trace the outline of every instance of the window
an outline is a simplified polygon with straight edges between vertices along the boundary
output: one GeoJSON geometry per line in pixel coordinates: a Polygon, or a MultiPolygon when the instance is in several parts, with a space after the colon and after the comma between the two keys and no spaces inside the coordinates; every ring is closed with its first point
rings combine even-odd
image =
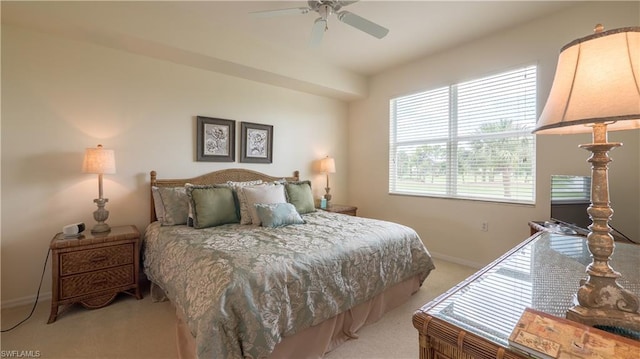
{"type": "Polygon", "coordinates": [[[390,129],[389,192],[395,194],[419,195],[523,203],[533,203],[535,183],[535,136],[530,132],[535,128],[536,116],[536,66],[529,66],[489,77],[396,98],[390,101],[390,129]]]}

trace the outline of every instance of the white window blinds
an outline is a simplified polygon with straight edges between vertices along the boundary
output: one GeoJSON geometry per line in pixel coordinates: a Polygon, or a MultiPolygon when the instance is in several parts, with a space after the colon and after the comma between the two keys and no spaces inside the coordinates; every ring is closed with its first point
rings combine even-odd
{"type": "Polygon", "coordinates": [[[390,193],[526,203],[534,202],[535,174],[535,136],[531,133],[536,123],[536,66],[529,66],[488,77],[393,99],[390,102],[390,156],[389,189],[390,193]]]}

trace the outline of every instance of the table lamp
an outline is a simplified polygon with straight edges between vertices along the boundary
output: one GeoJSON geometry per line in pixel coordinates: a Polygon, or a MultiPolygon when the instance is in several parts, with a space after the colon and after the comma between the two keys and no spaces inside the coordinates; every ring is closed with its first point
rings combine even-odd
{"type": "Polygon", "coordinates": [[[326,174],[326,183],[325,192],[326,192],[324,196],[327,201],[327,203],[331,200],[332,196],[330,193],[329,180],[329,173],[336,173],[335,166],[335,162],[334,158],[328,156],[320,161],[320,171],[326,174]]]}
{"type": "Polygon", "coordinates": [[[82,169],[82,173],[87,173],[98,174],[99,197],[93,201],[97,204],[98,209],[92,213],[97,223],[91,230],[92,233],[101,233],[110,231],[110,226],[105,222],[108,218],[109,212],[104,208],[109,199],[103,197],[103,174],[112,174],[116,173],[114,151],[112,150],[104,149],[100,143],[96,148],[86,148],[82,169]]]}
{"type": "Polygon", "coordinates": [[[615,247],[609,222],[613,214],[609,199],[608,164],[611,160],[607,152],[622,143],[608,143],[607,131],[640,129],[640,27],[632,27],[603,31],[602,25],[597,25],[594,34],[573,41],[563,47],[560,53],[554,80],[547,102],[539,119],[534,133],[545,134],[559,134],[592,133],[593,143],[579,146],[593,153],[588,160],[592,165],[591,203],[587,211],[592,221],[586,241],[593,261],[586,268],[587,278],[581,281],[576,298],[577,302],[566,314],[567,318],[592,326],[612,327],[640,331],[639,297],[618,284],[617,279],[621,277],[620,273],[613,270],[609,263],[615,247]]]}

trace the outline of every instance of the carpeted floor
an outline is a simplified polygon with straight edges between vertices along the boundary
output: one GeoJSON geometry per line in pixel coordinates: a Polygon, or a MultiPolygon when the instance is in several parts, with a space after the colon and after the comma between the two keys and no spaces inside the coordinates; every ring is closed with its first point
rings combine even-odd
{"type": "MultiPolygon", "coordinates": [[[[19,327],[0,336],[2,357],[77,358],[175,358],[175,316],[173,308],[168,302],[152,303],[148,295],[140,301],[125,295],[119,295],[111,305],[97,310],[87,310],[79,306],[73,306],[59,316],[57,321],[52,324],[46,325],[50,310],[50,301],[40,302],[31,318],[19,327]]],[[[436,259],[436,267],[417,294],[406,303],[390,312],[378,322],[359,330],[359,339],[349,341],[327,355],[326,359],[359,358],[418,358],[417,331],[413,328],[411,320],[415,310],[475,272],[476,269],[436,259]]],[[[2,310],[1,324],[3,331],[26,317],[30,312],[32,305],[2,310]]]]}

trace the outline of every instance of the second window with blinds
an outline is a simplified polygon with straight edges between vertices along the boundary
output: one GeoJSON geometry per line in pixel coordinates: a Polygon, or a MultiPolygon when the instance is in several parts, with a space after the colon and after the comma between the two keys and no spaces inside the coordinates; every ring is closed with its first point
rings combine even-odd
{"type": "Polygon", "coordinates": [[[389,193],[520,203],[533,203],[535,196],[535,135],[531,134],[536,122],[536,65],[521,68],[474,80],[392,99],[390,103],[390,130],[389,193]]]}

